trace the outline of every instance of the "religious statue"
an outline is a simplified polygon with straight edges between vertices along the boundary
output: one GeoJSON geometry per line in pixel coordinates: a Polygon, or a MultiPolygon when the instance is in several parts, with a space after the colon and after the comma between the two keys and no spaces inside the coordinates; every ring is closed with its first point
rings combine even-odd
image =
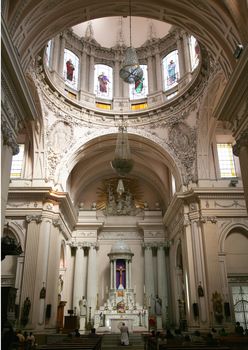
{"type": "Polygon", "coordinates": [[[212,294],[212,298],[213,306],[214,316],[216,320],[218,323],[222,323],[224,317],[223,314],[223,310],[222,299],[221,294],[216,291],[212,294]]]}
{"type": "Polygon", "coordinates": [[[58,285],[58,293],[60,296],[63,290],[63,286],[64,282],[62,278],[62,277],[61,273],[59,276],[58,285]]]}
{"type": "Polygon", "coordinates": [[[171,60],[167,68],[168,74],[168,85],[169,85],[173,84],[176,80],[176,72],[175,74],[176,65],[174,61],[172,60],[171,60]]]}
{"type": "Polygon", "coordinates": [[[73,64],[71,59],[70,59],[66,62],[67,74],[67,79],[71,81],[73,81],[73,73],[75,69],[74,65],[73,64]]]}
{"type": "Polygon", "coordinates": [[[28,322],[29,318],[29,314],[31,307],[31,302],[29,297],[26,297],[25,301],[24,301],[22,313],[21,320],[22,325],[26,326],[26,325],[28,322]]]}
{"type": "Polygon", "coordinates": [[[107,86],[109,82],[109,79],[108,78],[104,73],[103,71],[98,77],[99,85],[100,92],[107,93],[107,86]]]}
{"type": "Polygon", "coordinates": [[[86,316],[87,312],[87,301],[83,295],[82,300],[79,301],[80,312],[80,316],[86,316]]]}
{"type": "Polygon", "coordinates": [[[125,289],[125,265],[120,261],[119,265],[118,263],[116,267],[117,277],[116,275],[117,289],[120,290],[125,289]]]}
{"type": "Polygon", "coordinates": [[[162,311],[162,302],[161,297],[160,299],[158,295],[156,295],[155,300],[155,314],[157,315],[161,315],[162,311]]]}

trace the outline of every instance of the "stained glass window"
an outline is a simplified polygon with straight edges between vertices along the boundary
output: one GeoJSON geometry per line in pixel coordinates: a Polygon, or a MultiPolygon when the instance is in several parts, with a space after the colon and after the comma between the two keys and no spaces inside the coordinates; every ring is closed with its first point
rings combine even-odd
{"type": "Polygon", "coordinates": [[[101,64],[97,64],[95,65],[94,86],[94,90],[97,97],[105,98],[106,99],[112,99],[112,90],[113,74],[113,70],[110,66],[101,64]]]}
{"type": "Polygon", "coordinates": [[[47,44],[45,52],[45,61],[48,67],[51,67],[51,50],[52,42],[50,39],[49,42],[47,44]]]}
{"type": "Polygon", "coordinates": [[[13,156],[12,158],[12,162],[10,176],[12,178],[20,178],[22,175],[23,164],[24,156],[24,144],[19,144],[19,152],[18,154],[13,156]]]}
{"type": "Polygon", "coordinates": [[[199,62],[200,52],[200,48],[198,43],[196,39],[192,36],[190,36],[189,41],[190,56],[191,62],[191,71],[192,71],[198,66],[199,62]]]}
{"type": "Polygon", "coordinates": [[[65,49],[64,54],[64,70],[63,68],[65,82],[68,86],[76,90],[78,89],[78,83],[79,63],[79,59],[72,51],[65,49]]]}
{"type": "Polygon", "coordinates": [[[236,177],[236,175],[234,163],[232,148],[232,144],[226,143],[220,143],[218,144],[217,145],[217,149],[219,162],[220,174],[222,178],[231,177],[236,177]]]}
{"type": "Polygon", "coordinates": [[[143,77],[140,81],[139,79],[135,84],[130,84],[129,87],[129,95],[131,100],[143,98],[145,98],[147,97],[148,89],[148,82],[147,65],[140,65],[143,71],[143,77]]]}
{"type": "Polygon", "coordinates": [[[242,285],[238,285],[240,286],[232,286],[232,293],[234,310],[235,316],[235,320],[236,322],[240,322],[240,326],[242,326],[244,330],[248,328],[248,286],[242,285]]]}
{"type": "Polygon", "coordinates": [[[179,74],[178,54],[178,50],[176,50],[171,52],[165,57],[164,58],[162,62],[163,67],[164,79],[164,86],[165,90],[167,90],[177,85],[178,84],[179,74]]]}

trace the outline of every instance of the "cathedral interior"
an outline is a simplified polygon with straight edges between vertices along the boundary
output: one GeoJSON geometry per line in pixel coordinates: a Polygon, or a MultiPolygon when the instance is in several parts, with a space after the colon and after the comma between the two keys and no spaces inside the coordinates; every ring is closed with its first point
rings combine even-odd
{"type": "Polygon", "coordinates": [[[2,329],[6,322],[17,328],[42,333],[55,333],[77,328],[82,334],[94,326],[97,332],[118,332],[120,322],[125,321],[131,332],[148,331],[151,327],[207,331],[213,327],[233,331],[236,321],[247,331],[248,327],[248,24],[248,3],[244,0],[152,0],[113,1],[87,0],[60,1],[2,0],[1,127],[1,259],[2,329]]]}

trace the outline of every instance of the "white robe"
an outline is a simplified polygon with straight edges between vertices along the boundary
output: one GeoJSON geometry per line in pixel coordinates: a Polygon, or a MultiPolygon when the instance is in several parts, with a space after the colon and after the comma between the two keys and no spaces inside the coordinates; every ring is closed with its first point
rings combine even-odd
{"type": "Polygon", "coordinates": [[[123,324],[120,328],[121,336],[121,343],[124,343],[124,345],[129,345],[129,339],[128,328],[127,326],[123,326],[123,324]]]}

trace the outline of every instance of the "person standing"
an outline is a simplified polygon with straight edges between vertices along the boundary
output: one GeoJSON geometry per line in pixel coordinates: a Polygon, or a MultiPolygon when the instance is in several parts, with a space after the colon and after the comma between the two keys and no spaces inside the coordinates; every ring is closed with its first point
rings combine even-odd
{"type": "Polygon", "coordinates": [[[120,326],[121,338],[121,345],[129,345],[129,334],[128,327],[124,324],[126,323],[122,323],[121,328],[120,326]]]}

